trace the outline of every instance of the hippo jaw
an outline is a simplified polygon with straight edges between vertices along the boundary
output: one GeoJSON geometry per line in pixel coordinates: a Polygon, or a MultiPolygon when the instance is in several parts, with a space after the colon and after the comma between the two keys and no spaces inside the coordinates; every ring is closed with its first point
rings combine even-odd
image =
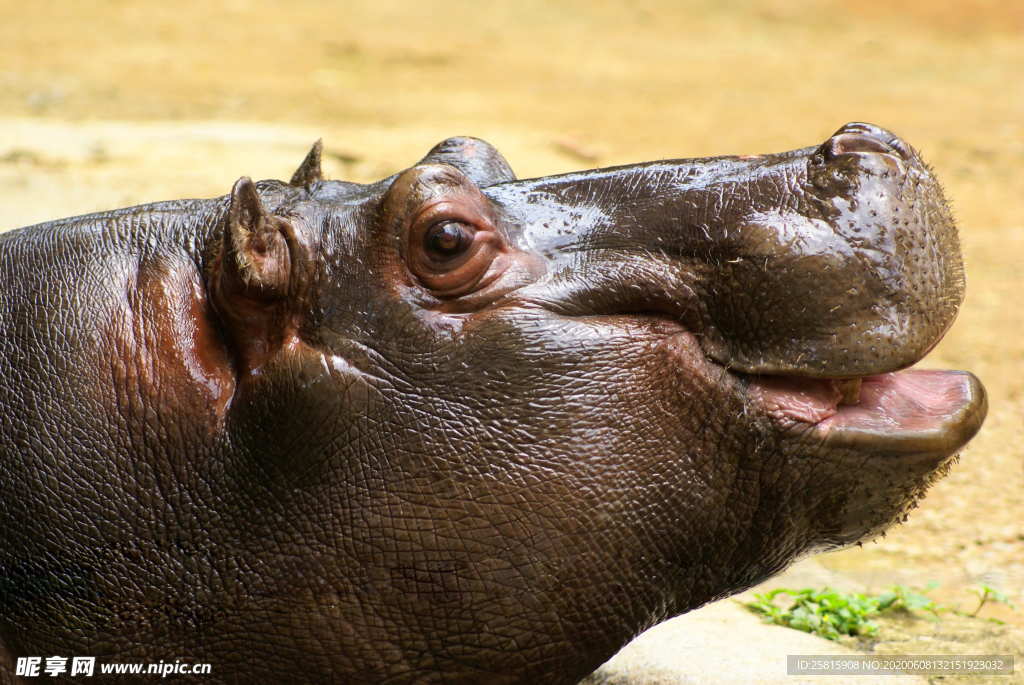
{"type": "MultiPolygon", "coordinates": [[[[808,499],[801,507],[781,506],[793,527],[804,532],[798,548],[791,549],[789,560],[811,553],[836,549],[873,538],[905,518],[934,482],[946,474],[960,450],[980,429],[987,411],[986,392],[978,379],[970,372],[908,369],[853,379],[747,374],[720,364],[694,351],[701,348],[695,335],[666,322],[664,331],[665,371],[715,378],[740,398],[742,417],[761,428],[761,444],[770,445],[771,458],[763,453],[764,469],[778,469],[777,479],[784,481],[794,468],[818,473],[818,478],[796,485],[788,496],[808,499]]],[[[736,588],[750,586],[786,565],[788,561],[736,579],[736,588]]],[[[756,535],[757,542],[747,541],[751,545],[779,545],[779,539],[769,540],[756,535]]],[[[764,491],[760,495],[769,501],[780,495],[764,491]]],[[[767,559],[774,550],[766,546],[761,552],[767,559]]]]}

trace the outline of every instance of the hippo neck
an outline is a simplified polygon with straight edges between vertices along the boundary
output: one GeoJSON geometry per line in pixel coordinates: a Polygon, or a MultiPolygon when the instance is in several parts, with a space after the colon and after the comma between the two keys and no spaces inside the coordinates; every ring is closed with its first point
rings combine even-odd
{"type": "Polygon", "coordinates": [[[107,244],[112,250],[127,248],[137,253],[169,252],[177,248],[184,251],[201,270],[210,241],[219,230],[220,220],[226,210],[226,196],[207,199],[192,199],[160,202],[60,219],[29,226],[4,233],[0,238],[0,242],[12,241],[40,243],[72,241],[77,242],[99,241],[107,244]]]}

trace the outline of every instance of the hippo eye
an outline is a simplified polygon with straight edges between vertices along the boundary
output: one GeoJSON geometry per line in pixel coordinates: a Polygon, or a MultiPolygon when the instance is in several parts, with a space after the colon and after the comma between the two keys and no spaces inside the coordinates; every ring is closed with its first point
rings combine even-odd
{"type": "Polygon", "coordinates": [[[452,207],[442,205],[413,221],[406,244],[406,262],[412,274],[435,295],[442,298],[451,298],[464,295],[484,286],[501,272],[490,269],[502,250],[502,240],[486,218],[477,217],[479,222],[467,216],[467,212],[453,211],[452,207]]]}
{"type": "Polygon", "coordinates": [[[447,221],[435,224],[428,229],[424,237],[424,249],[428,257],[440,263],[454,258],[467,250],[472,243],[473,229],[464,223],[453,221],[447,221]]]}

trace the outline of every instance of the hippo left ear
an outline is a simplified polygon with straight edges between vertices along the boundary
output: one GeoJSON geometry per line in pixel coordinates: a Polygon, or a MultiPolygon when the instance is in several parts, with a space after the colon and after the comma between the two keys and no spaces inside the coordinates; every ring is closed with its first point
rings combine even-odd
{"type": "Polygon", "coordinates": [[[260,366],[288,340],[295,336],[304,288],[307,260],[305,247],[300,244],[294,228],[289,220],[269,213],[263,205],[255,185],[248,177],[242,177],[235,184],[232,190],[219,253],[212,263],[209,284],[212,303],[228,331],[240,358],[240,366],[247,371],[260,366]]]}
{"type": "Polygon", "coordinates": [[[323,179],[321,164],[322,160],[322,139],[318,139],[307,154],[303,161],[293,175],[289,183],[293,186],[306,186],[323,179]]]}

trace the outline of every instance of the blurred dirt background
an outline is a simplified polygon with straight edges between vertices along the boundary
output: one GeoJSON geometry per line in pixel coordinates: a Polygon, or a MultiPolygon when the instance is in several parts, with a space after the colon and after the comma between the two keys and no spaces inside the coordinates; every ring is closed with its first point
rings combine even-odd
{"type": "Polygon", "coordinates": [[[940,581],[932,596],[945,603],[973,609],[969,587],[985,582],[1006,592],[1021,608],[986,607],[983,613],[1024,627],[1024,215],[1024,3],[1014,0],[857,0],[762,1],[678,0],[445,2],[212,0],[167,2],[43,0],[0,2],[0,229],[96,210],[155,200],[225,194],[238,175],[287,179],[314,139],[324,137],[330,177],[369,182],[412,164],[437,141],[454,134],[476,135],[496,144],[522,177],[659,158],[778,151],[818,143],[844,122],[863,119],[891,128],[920,149],[943,181],[960,223],[969,280],[968,295],[956,327],[923,365],[971,369],[988,385],[991,407],[988,422],[947,479],[938,484],[908,522],[874,544],[818,558],[829,569],[871,588],[940,581]]]}

